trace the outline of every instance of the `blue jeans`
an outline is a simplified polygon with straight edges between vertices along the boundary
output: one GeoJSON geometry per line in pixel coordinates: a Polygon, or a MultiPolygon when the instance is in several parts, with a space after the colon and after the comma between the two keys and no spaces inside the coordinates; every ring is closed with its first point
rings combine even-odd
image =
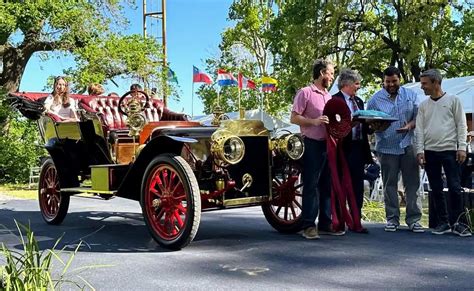
{"type": "Polygon", "coordinates": [[[438,220],[438,225],[446,223],[455,223],[463,211],[462,189],[460,182],[460,166],[456,159],[456,151],[425,151],[425,159],[426,161],[425,168],[428,178],[430,186],[432,190],[431,194],[433,199],[435,210],[438,220]],[[446,196],[443,190],[442,168],[444,169],[449,193],[449,210],[446,196]]]}
{"type": "Polygon", "coordinates": [[[319,226],[322,228],[328,228],[331,223],[330,196],[331,195],[330,176],[328,165],[326,159],[326,141],[321,141],[315,140],[305,137],[304,139],[305,149],[303,157],[303,167],[302,176],[304,185],[303,188],[302,209],[303,225],[303,229],[315,226],[315,221],[319,214],[319,226]]]}

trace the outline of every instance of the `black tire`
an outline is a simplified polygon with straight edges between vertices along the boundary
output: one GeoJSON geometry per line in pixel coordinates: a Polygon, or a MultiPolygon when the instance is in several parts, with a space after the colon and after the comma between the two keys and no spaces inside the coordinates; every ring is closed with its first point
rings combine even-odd
{"type": "Polygon", "coordinates": [[[54,225],[58,225],[62,223],[67,214],[70,200],[70,196],[61,192],[59,177],[55,166],[53,160],[49,158],[42,165],[39,179],[38,196],[40,209],[42,216],[46,223],[54,225]]]}
{"type": "Polygon", "coordinates": [[[282,233],[294,233],[301,230],[303,222],[301,213],[302,211],[302,190],[303,184],[301,180],[301,168],[298,164],[290,162],[288,165],[274,171],[272,183],[272,199],[269,201],[262,204],[262,210],[266,219],[273,228],[282,233]]]}
{"type": "Polygon", "coordinates": [[[147,167],[142,181],[141,200],[142,211],[146,225],[152,237],[158,244],[167,249],[178,250],[188,245],[194,238],[197,233],[199,227],[201,215],[201,204],[200,193],[197,181],[192,170],[185,160],[181,157],[168,154],[160,155],[153,159],[147,167]]]}

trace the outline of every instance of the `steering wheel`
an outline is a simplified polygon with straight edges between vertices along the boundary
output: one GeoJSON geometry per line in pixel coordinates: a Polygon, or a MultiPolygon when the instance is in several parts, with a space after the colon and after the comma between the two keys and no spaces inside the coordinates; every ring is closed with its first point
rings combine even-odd
{"type": "Polygon", "coordinates": [[[138,100],[142,101],[141,104],[141,111],[145,111],[144,110],[148,103],[150,98],[149,97],[145,91],[139,90],[132,90],[125,93],[125,94],[121,96],[118,105],[118,109],[120,113],[126,116],[128,116],[128,108],[127,110],[128,101],[134,98],[138,99],[138,100]],[[144,97],[145,101],[143,104],[143,100],[139,99],[143,99],[144,97]],[[128,99],[127,102],[125,101],[126,97],[128,99]]]}

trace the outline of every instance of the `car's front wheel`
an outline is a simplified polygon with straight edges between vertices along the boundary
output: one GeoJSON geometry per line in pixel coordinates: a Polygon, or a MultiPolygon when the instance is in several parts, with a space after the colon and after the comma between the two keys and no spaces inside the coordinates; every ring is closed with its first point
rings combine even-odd
{"type": "Polygon", "coordinates": [[[272,185],[272,199],[262,205],[262,209],[265,216],[270,225],[280,232],[285,233],[294,233],[300,231],[302,226],[302,193],[303,183],[302,183],[300,166],[296,163],[291,163],[291,162],[279,169],[274,170],[272,185]]]}
{"type": "Polygon", "coordinates": [[[171,249],[181,249],[190,243],[196,235],[199,227],[201,212],[201,204],[199,188],[197,181],[191,168],[182,157],[166,154],[158,156],[151,161],[146,170],[142,181],[141,204],[145,222],[152,236],[161,246],[171,249]]]}

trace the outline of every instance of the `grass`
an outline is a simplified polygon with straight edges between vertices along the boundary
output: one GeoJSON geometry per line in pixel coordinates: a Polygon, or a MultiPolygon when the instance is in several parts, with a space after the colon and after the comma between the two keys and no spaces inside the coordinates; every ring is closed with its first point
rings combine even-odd
{"type": "Polygon", "coordinates": [[[23,249],[21,251],[7,248],[2,242],[0,250],[4,258],[5,264],[0,265],[0,290],[60,290],[65,283],[74,286],[78,289],[85,289],[86,286],[92,289],[94,289],[90,284],[79,276],[76,276],[83,281],[81,284],[67,278],[66,274],[71,264],[81,245],[80,242],[73,252],[66,252],[70,255],[66,261],[62,259],[62,253],[65,253],[65,247],[59,250],[56,249],[59,243],[60,239],[58,239],[52,249],[41,250],[32,230],[29,225],[25,226],[15,221],[23,249]],[[52,265],[54,260],[62,269],[59,273],[59,277],[53,277],[53,268],[58,269],[52,265]]]}
{"type": "Polygon", "coordinates": [[[9,196],[22,199],[37,199],[38,194],[37,185],[32,185],[30,189],[28,189],[28,185],[26,184],[3,184],[5,185],[0,185],[0,194],[3,194],[9,196]]]}
{"type": "MultiPolygon", "coordinates": [[[[362,219],[365,221],[371,222],[386,223],[385,216],[385,210],[383,202],[377,201],[371,201],[365,198],[363,209],[362,219]]],[[[429,211],[428,206],[428,200],[426,197],[422,202],[422,215],[420,223],[427,228],[429,223],[428,224],[429,219],[428,215],[429,211]]],[[[401,205],[400,210],[400,223],[404,224],[405,219],[406,215],[406,207],[401,205]]]]}

